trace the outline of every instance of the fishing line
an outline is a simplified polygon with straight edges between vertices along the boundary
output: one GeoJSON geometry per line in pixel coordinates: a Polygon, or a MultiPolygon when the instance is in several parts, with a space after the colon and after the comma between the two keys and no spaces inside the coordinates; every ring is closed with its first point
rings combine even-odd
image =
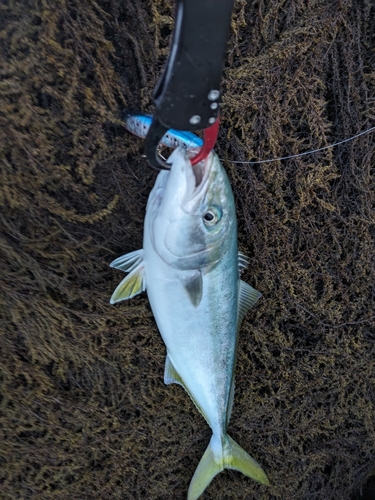
{"type": "Polygon", "coordinates": [[[354,136],[336,143],[320,148],[313,150],[308,151],[294,155],[265,160],[253,161],[239,161],[227,160],[231,163],[240,164],[258,164],[277,161],[283,160],[290,159],[318,152],[343,144],[352,140],[368,133],[375,130],[375,126],[354,136]]]}

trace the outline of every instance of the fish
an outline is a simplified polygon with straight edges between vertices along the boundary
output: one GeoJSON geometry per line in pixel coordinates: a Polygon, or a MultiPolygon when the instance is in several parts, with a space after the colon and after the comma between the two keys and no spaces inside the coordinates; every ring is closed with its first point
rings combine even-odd
{"type": "MultiPolygon", "coordinates": [[[[178,131],[170,128],[164,135],[160,141],[161,145],[174,149],[180,146],[186,149],[201,147],[203,146],[203,140],[193,133],[185,131],[178,131]]],[[[139,113],[133,113],[124,109],[123,118],[125,128],[134,135],[141,138],[145,138],[151,125],[153,118],[151,115],[139,113]]]]}
{"type": "Polygon", "coordinates": [[[233,193],[226,173],[216,153],[212,151],[204,160],[192,166],[189,159],[197,153],[197,148],[189,149],[179,146],[169,157],[170,169],[160,171],[147,203],[144,227],[143,248],[119,257],[110,266],[128,273],[115,290],[109,302],[114,304],[146,291],[155,320],[166,347],[164,383],[182,385],[212,430],[212,436],[191,480],[187,496],[188,500],[197,500],[215,476],[224,469],[238,470],[261,484],[269,485],[269,481],[262,467],[228,435],[227,429],[232,410],[234,394],[234,377],[238,332],[242,321],[249,308],[257,302],[262,294],[240,279],[241,272],[248,264],[248,258],[238,251],[236,214],[233,193]]]}

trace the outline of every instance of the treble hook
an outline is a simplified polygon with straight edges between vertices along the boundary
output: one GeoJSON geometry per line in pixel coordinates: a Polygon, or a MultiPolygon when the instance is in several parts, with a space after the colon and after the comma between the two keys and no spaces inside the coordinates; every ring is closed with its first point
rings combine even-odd
{"type": "MultiPolygon", "coordinates": [[[[145,143],[145,155],[150,165],[157,170],[170,170],[171,165],[160,156],[157,148],[161,139],[169,129],[164,126],[156,119],[154,119],[147,135],[145,143]]],[[[190,160],[191,164],[194,165],[205,159],[213,148],[217,139],[219,127],[219,118],[217,118],[214,124],[204,130],[204,143],[197,155],[190,160]]]]}

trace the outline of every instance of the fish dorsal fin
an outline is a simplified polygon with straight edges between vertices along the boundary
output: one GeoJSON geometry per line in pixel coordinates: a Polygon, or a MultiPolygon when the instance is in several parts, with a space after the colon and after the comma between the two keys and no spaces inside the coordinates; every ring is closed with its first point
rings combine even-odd
{"type": "Polygon", "coordinates": [[[110,267],[118,269],[125,272],[130,272],[138,266],[143,260],[143,248],[126,254],[114,260],[110,265],[110,267]]]}
{"type": "MultiPolygon", "coordinates": [[[[255,304],[262,294],[243,281],[239,279],[239,289],[238,310],[237,331],[239,329],[244,317],[249,309],[255,304]]],[[[226,417],[226,423],[228,426],[230,419],[234,400],[235,384],[234,371],[228,401],[226,417]]],[[[248,259],[245,255],[238,251],[238,267],[240,273],[242,269],[245,269],[248,265],[248,259]]],[[[234,370],[235,372],[235,365],[234,370]]]]}
{"type": "Polygon", "coordinates": [[[111,305],[112,304],[125,300],[129,299],[137,295],[146,289],[146,283],[144,266],[142,261],[138,266],[133,269],[121,282],[117,287],[114,292],[110,300],[111,305]]]}
{"type": "Polygon", "coordinates": [[[189,277],[183,280],[184,287],[187,293],[192,304],[196,308],[200,304],[202,296],[203,290],[203,283],[202,274],[199,270],[189,274],[189,277]]]}
{"type": "Polygon", "coordinates": [[[229,396],[227,408],[226,420],[227,426],[229,423],[233,407],[234,398],[235,384],[234,374],[233,373],[233,378],[231,386],[231,388],[229,396]]]}
{"type": "Polygon", "coordinates": [[[241,252],[238,252],[238,268],[240,272],[244,269],[248,267],[249,263],[249,260],[247,256],[241,252]]]}
{"type": "Polygon", "coordinates": [[[164,379],[164,383],[167,385],[175,383],[182,386],[189,395],[196,407],[205,419],[208,424],[209,421],[203,410],[197,402],[189,391],[181,377],[178,373],[174,366],[172,361],[170,358],[169,354],[167,354],[165,364],[164,379]]]}
{"type": "Polygon", "coordinates": [[[238,312],[237,327],[239,328],[247,312],[258,300],[262,295],[259,291],[256,290],[248,284],[241,280],[239,280],[239,291],[238,308],[238,312]]]}

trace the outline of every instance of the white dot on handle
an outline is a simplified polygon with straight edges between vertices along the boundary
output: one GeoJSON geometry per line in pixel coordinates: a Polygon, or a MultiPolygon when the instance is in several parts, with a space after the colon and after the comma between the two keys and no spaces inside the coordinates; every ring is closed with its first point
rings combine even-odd
{"type": "Polygon", "coordinates": [[[196,125],[196,124],[200,123],[201,119],[202,118],[198,115],[194,115],[189,119],[191,120],[189,120],[192,125],[196,125]]]}

